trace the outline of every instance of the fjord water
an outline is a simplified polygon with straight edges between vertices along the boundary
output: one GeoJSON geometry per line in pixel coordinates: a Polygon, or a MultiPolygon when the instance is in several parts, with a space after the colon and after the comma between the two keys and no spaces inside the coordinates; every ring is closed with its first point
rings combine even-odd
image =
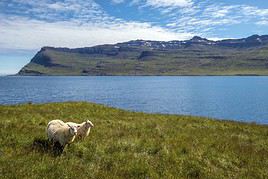
{"type": "Polygon", "coordinates": [[[129,110],[156,113],[179,114],[210,117],[220,119],[226,119],[260,123],[263,124],[268,124],[268,77],[244,77],[240,76],[230,77],[171,77],[149,76],[139,77],[107,76],[85,77],[29,77],[12,76],[8,77],[0,77],[0,104],[14,104],[31,102],[36,103],[58,102],[69,101],[89,101],[129,110]]]}

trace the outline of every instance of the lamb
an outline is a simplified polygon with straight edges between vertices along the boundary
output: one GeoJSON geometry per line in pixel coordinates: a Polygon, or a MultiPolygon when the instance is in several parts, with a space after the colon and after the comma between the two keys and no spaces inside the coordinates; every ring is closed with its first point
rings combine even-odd
{"type": "Polygon", "coordinates": [[[68,144],[72,143],[74,140],[77,134],[77,128],[74,126],[69,125],[60,120],[53,120],[49,122],[47,128],[47,133],[48,139],[52,141],[54,143],[58,142],[63,148],[68,144]]]}
{"type": "Polygon", "coordinates": [[[80,124],[78,124],[73,122],[69,122],[65,123],[71,126],[73,126],[77,128],[77,138],[83,139],[89,135],[91,127],[94,127],[93,123],[91,121],[87,120],[87,121],[80,124]]]}

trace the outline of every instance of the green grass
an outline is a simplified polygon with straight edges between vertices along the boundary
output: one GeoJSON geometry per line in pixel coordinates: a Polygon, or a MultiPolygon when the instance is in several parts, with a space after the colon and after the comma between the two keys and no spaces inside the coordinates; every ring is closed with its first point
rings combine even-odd
{"type": "Polygon", "coordinates": [[[0,178],[268,178],[268,126],[227,121],[219,121],[198,117],[154,114],[136,113],[95,104],[80,102],[70,102],[68,103],[57,103],[33,105],[29,104],[10,106],[0,106],[0,178]],[[58,157],[53,156],[50,151],[42,150],[33,146],[33,141],[46,139],[45,129],[48,122],[54,119],[60,119],[67,121],[81,122],[86,119],[90,119],[95,125],[90,134],[84,141],[78,141],[67,147],[62,155],[58,157]]]}

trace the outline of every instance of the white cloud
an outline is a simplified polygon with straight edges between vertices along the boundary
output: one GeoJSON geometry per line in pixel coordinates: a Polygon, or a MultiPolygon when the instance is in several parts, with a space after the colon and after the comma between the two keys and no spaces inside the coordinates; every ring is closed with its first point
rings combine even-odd
{"type": "Polygon", "coordinates": [[[66,8],[63,3],[51,3],[53,4],[48,4],[48,7],[51,9],[60,10],[64,10],[66,8]]]}
{"type": "Polygon", "coordinates": [[[168,12],[174,9],[181,8],[191,7],[193,5],[193,1],[191,0],[132,0],[129,4],[133,6],[138,6],[139,9],[141,9],[145,7],[148,7],[160,9],[161,12],[164,13],[164,11],[168,12]]]}
{"type": "Polygon", "coordinates": [[[119,4],[124,2],[124,0],[110,0],[115,4],[119,4]]]}
{"type": "MultiPolygon", "coordinates": [[[[33,0],[26,1],[18,0],[10,0],[11,4],[18,3],[23,7],[25,5],[34,7],[29,9],[29,13],[35,15],[31,16],[27,15],[26,17],[20,14],[16,15],[0,15],[0,35],[0,48],[27,49],[37,49],[43,46],[55,46],[78,47],[89,46],[107,43],[114,43],[131,40],[140,39],[163,40],[185,39],[190,38],[193,34],[182,32],[178,33],[166,28],[148,23],[150,22],[144,23],[136,21],[128,21],[108,15],[101,7],[92,0],[87,1],[79,0],[67,0],[63,2],[56,2],[48,0],[43,0],[38,3],[33,0]]],[[[119,3],[120,0],[114,0],[119,3]]]]}
{"type": "Polygon", "coordinates": [[[71,19],[75,19],[81,21],[86,21],[90,20],[93,21],[97,21],[101,18],[108,16],[96,2],[92,0],[83,1],[85,0],[65,0],[61,2],[57,2],[50,0],[42,0],[38,1],[34,0],[26,0],[28,1],[20,0],[10,0],[7,4],[10,8],[6,8],[4,3],[3,6],[0,3],[0,8],[5,9],[6,14],[15,14],[19,16],[26,17],[33,19],[40,19],[48,21],[67,21],[71,19]]]}
{"type": "Polygon", "coordinates": [[[198,34],[206,37],[215,36],[214,32],[215,33],[219,33],[219,31],[226,29],[231,26],[236,25],[256,25],[263,26],[267,24],[268,14],[268,9],[261,9],[253,6],[243,5],[225,5],[221,3],[217,4],[208,0],[203,2],[196,2],[190,7],[185,7],[179,10],[174,10],[167,12],[167,10],[163,8],[158,8],[159,11],[164,14],[167,13],[170,18],[169,19],[166,24],[166,27],[173,29],[178,32],[188,32],[194,34],[198,34]]]}
{"type": "Polygon", "coordinates": [[[190,0],[146,0],[146,4],[149,6],[158,7],[156,8],[161,7],[185,7],[190,6],[192,5],[192,1],[190,0]]]}
{"type": "Polygon", "coordinates": [[[240,10],[245,16],[260,17],[268,17],[268,9],[262,9],[252,6],[242,6],[241,5],[240,10]]]}
{"type": "Polygon", "coordinates": [[[207,6],[204,10],[203,14],[207,16],[210,16],[212,18],[220,18],[229,17],[235,14],[233,13],[236,12],[237,8],[239,8],[239,6],[235,5],[223,6],[225,5],[220,5],[212,4],[214,5],[207,6]]]}
{"type": "Polygon", "coordinates": [[[257,25],[266,26],[268,26],[268,19],[266,20],[261,20],[256,22],[257,25]]]}
{"type": "MultiPolygon", "coordinates": [[[[206,37],[217,37],[214,33],[216,29],[224,28],[231,25],[246,23],[256,24],[260,26],[267,25],[268,9],[260,9],[254,6],[217,4],[209,0],[200,1],[186,0],[131,0],[133,6],[151,8],[159,12],[160,23],[154,22],[143,23],[138,21],[132,21],[116,18],[108,14],[94,0],[66,0],[61,2],[57,2],[50,0],[42,0],[38,1],[32,0],[9,0],[8,5],[16,8],[9,8],[18,16],[0,14],[0,48],[17,48],[36,49],[46,45],[53,46],[61,46],[74,47],[89,46],[106,43],[117,43],[115,42],[137,39],[166,40],[185,39],[191,38],[194,34],[206,37]]],[[[111,0],[110,2],[117,3],[128,2],[124,0],[111,0]]],[[[3,3],[0,2],[0,8],[3,3]]]]}
{"type": "Polygon", "coordinates": [[[137,39],[165,40],[184,39],[190,38],[194,34],[184,33],[176,33],[157,26],[153,26],[148,23],[131,22],[103,24],[94,24],[90,23],[79,26],[74,22],[55,22],[51,23],[35,20],[30,20],[23,18],[15,18],[11,21],[5,20],[0,22],[1,29],[0,30],[1,35],[0,38],[0,48],[27,49],[37,49],[43,46],[64,46],[73,48],[78,47],[91,46],[99,44],[114,43],[137,39]]]}

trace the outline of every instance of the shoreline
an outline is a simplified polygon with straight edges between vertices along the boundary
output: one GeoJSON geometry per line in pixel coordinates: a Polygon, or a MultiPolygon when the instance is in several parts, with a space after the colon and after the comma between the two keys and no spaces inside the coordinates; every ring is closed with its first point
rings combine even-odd
{"type": "Polygon", "coordinates": [[[92,102],[86,101],[65,101],[63,102],[53,102],[37,103],[29,102],[13,104],[0,104],[0,107],[13,107],[30,106],[34,106],[51,105],[56,104],[54,105],[67,104],[76,104],[83,103],[86,105],[97,105],[102,106],[109,109],[121,110],[129,113],[138,114],[153,115],[170,116],[183,117],[200,118],[202,121],[202,119],[206,119],[214,121],[231,122],[242,124],[257,125],[263,126],[267,126],[268,128],[268,124],[264,123],[259,123],[255,121],[247,121],[231,119],[225,119],[217,118],[206,116],[202,116],[182,114],[162,113],[158,113],[154,112],[150,113],[151,112],[134,111],[117,107],[110,106],[105,104],[92,102]]]}
{"type": "Polygon", "coordinates": [[[69,77],[67,76],[89,77],[111,77],[115,76],[130,77],[156,77],[158,76],[163,77],[167,76],[168,77],[182,77],[186,76],[193,77],[197,76],[197,77],[201,76],[199,77],[205,76],[203,77],[209,76],[216,77],[227,76],[225,77],[232,76],[268,76],[268,74],[264,75],[266,74],[229,74],[231,75],[225,74],[221,75],[205,74],[197,74],[179,75],[180,74],[176,75],[54,75],[56,74],[49,75],[43,74],[45,75],[21,75],[15,74],[13,75],[5,75],[8,76],[56,76],[54,77],[60,76],[64,76],[69,77]]]}
{"type": "Polygon", "coordinates": [[[0,77],[267,77],[268,75],[256,74],[246,74],[228,75],[229,74],[223,75],[20,75],[12,74],[10,75],[0,75],[0,77]]]}

